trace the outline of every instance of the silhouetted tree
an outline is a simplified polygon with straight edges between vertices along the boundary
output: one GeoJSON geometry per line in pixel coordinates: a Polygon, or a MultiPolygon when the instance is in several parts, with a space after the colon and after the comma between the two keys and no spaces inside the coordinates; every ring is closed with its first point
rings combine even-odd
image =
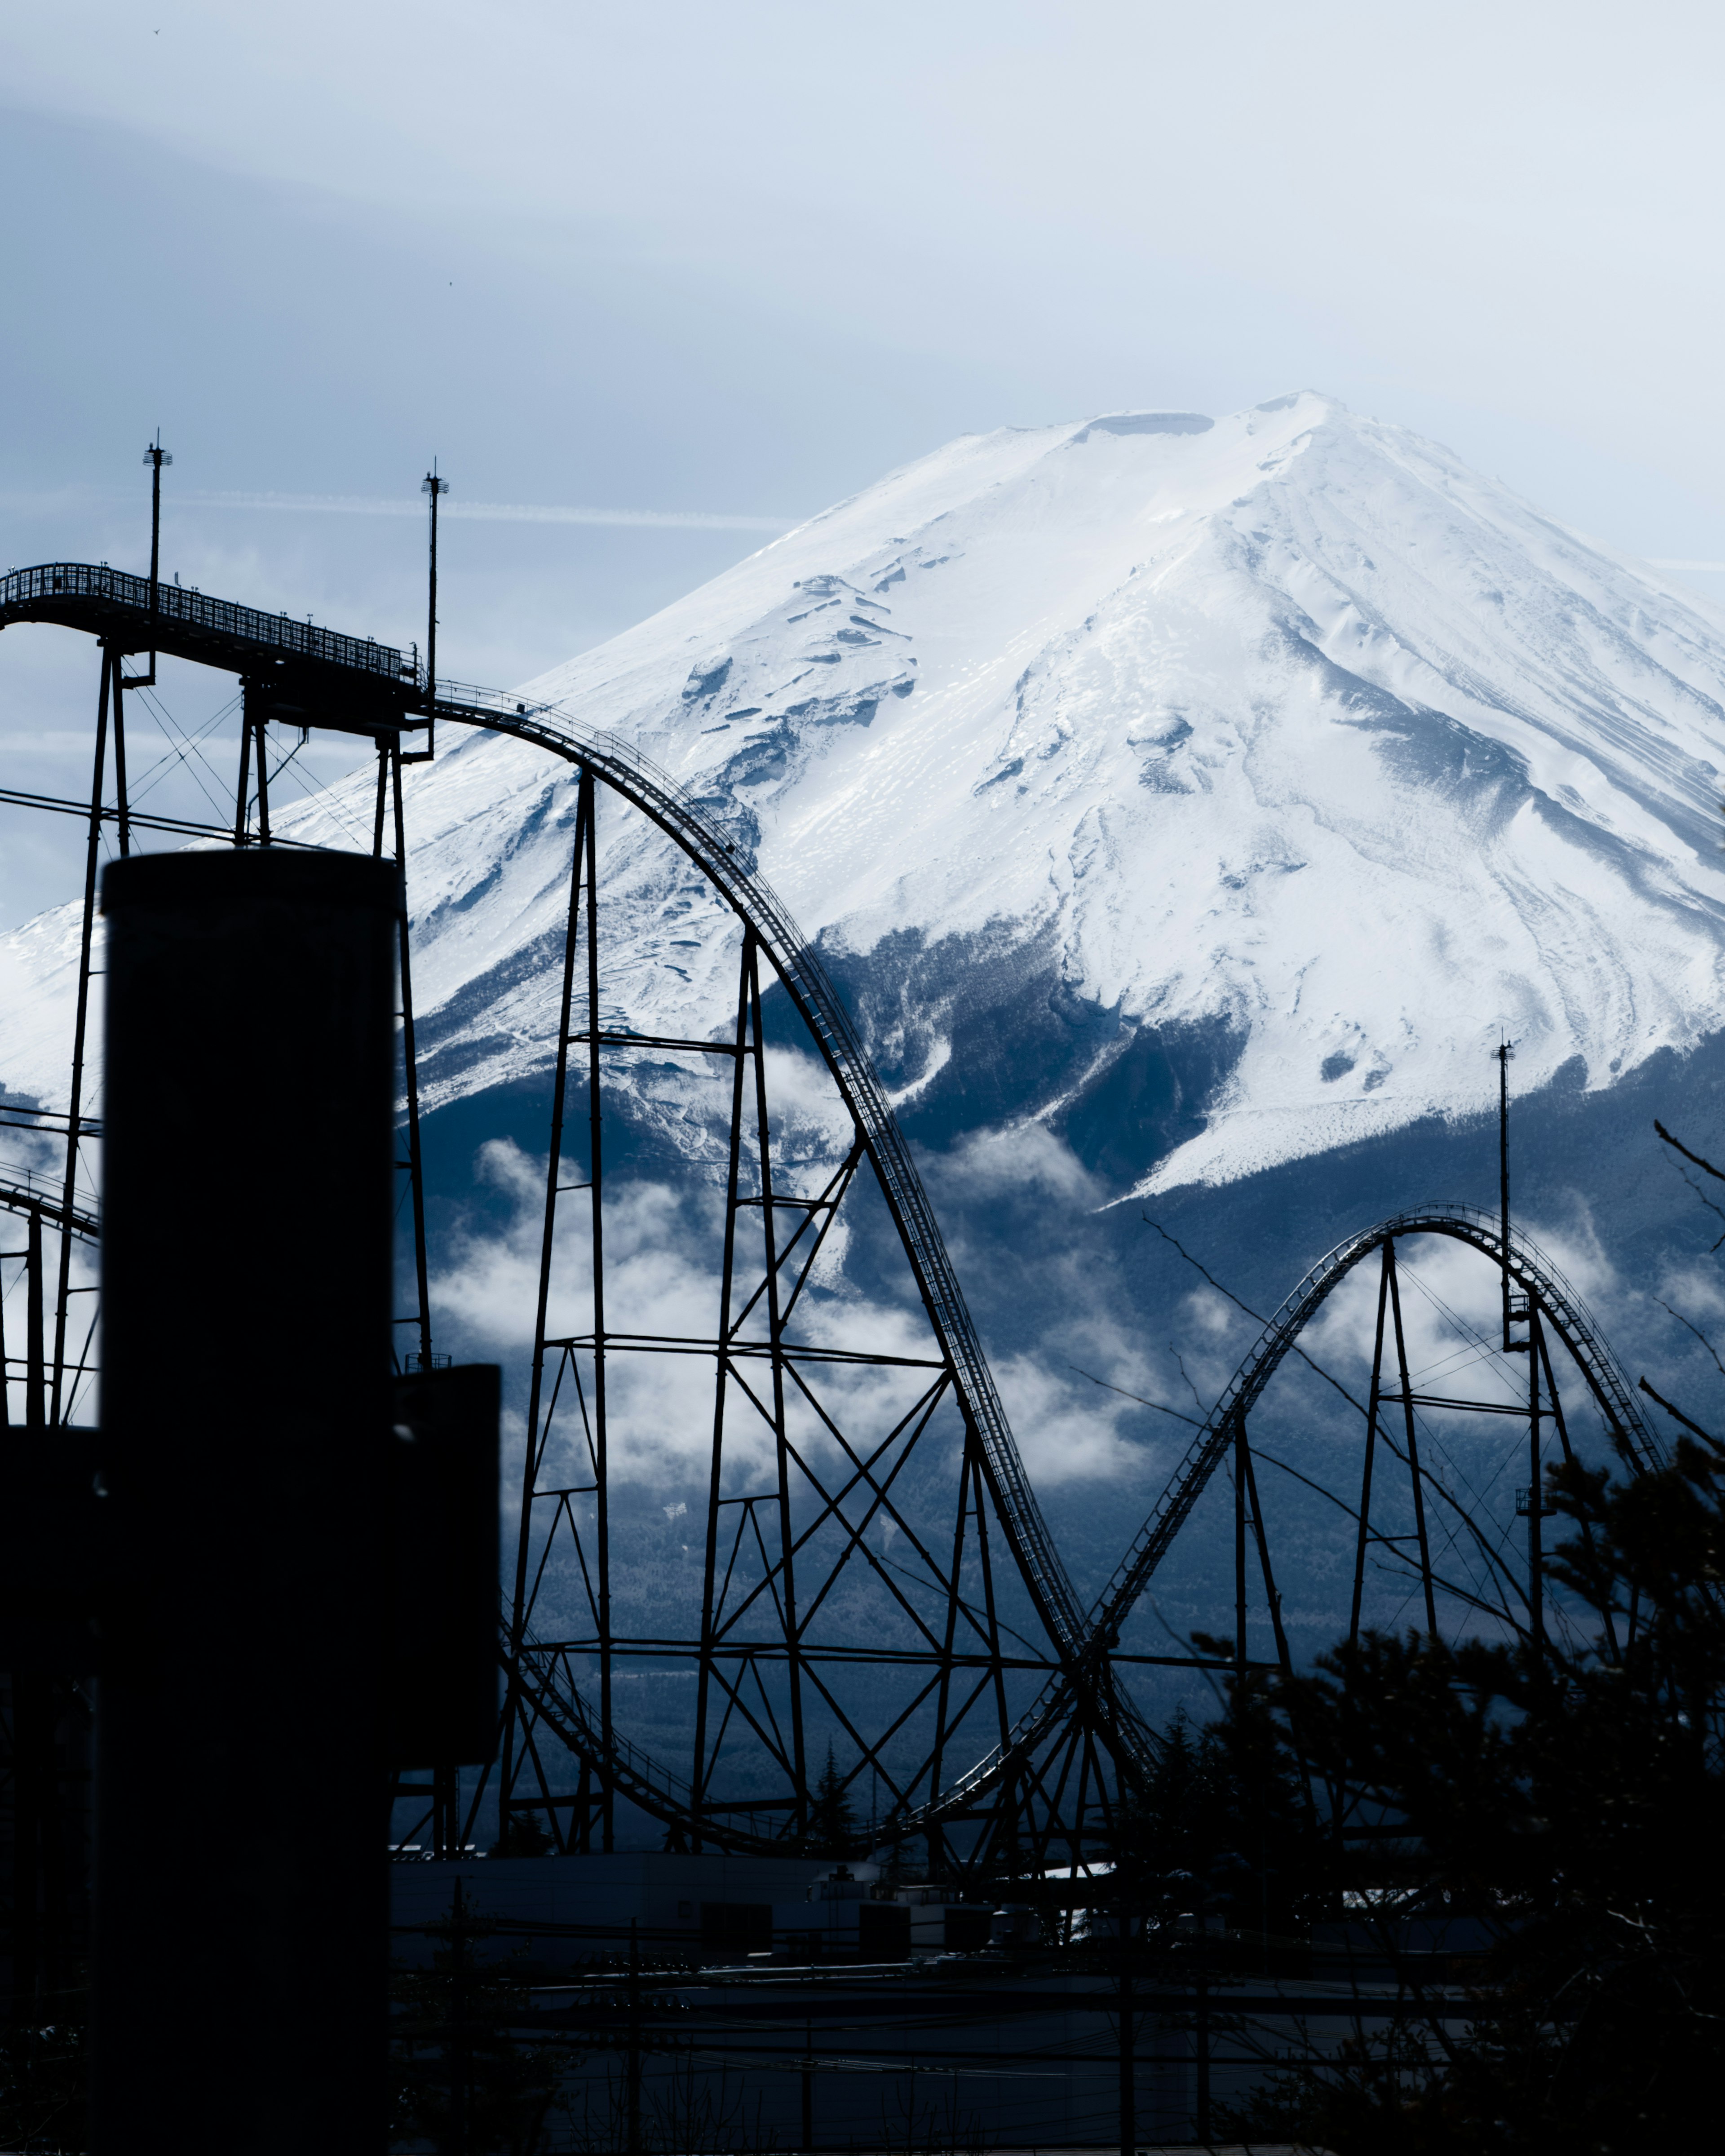
{"type": "Polygon", "coordinates": [[[858,1835],[854,1810],[836,1763],[833,1747],[829,1741],[824,1765],[810,1798],[807,1840],[809,1849],[819,1854],[840,1856],[850,1853],[858,1835]]]}
{"type": "Polygon", "coordinates": [[[550,2148],[552,2114],[562,2109],[561,2084],[582,2056],[572,2040],[525,2028],[532,2005],[528,1987],[548,1975],[521,1950],[499,1957],[485,1949],[497,1927],[465,1909],[459,1885],[449,1917],[429,1928],[438,1943],[429,1966],[398,1966],[392,1984],[393,2141],[396,2146],[424,2145],[463,2156],[537,2156],[550,2148]]]}
{"type": "Polygon", "coordinates": [[[1234,1691],[1227,1717],[1195,1732],[1182,1712],[1161,1735],[1155,1768],[1142,1789],[1126,1796],[1117,1812],[1111,1849],[1120,1889],[1151,1927],[1176,1922],[1184,1917],[1221,1917],[1230,1931],[1286,1942],[1334,1897],[1327,1846],[1264,1682],[1255,1676],[1234,1691]]]}
{"type": "Polygon", "coordinates": [[[1715,2112],[1725,2056],[1725,1447],[1692,1421],[1666,1466],[1643,1473],[1565,1465],[1550,1471],[1548,1498],[1572,1527],[1548,1567],[1591,1615],[1591,1633],[1555,1625],[1548,1638],[1449,1645],[1420,1635],[1367,1635],[1271,1691],[1283,1777],[1305,1768],[1326,1791],[1332,1817],[1373,1830],[1354,1842],[1330,1841],[1328,1885],[1348,1888],[1416,2013],[1392,2038],[1356,2041],[1329,2061],[1317,2056],[1232,2121],[1232,2131],[1296,2133],[1338,2151],[1620,2151],[1682,2145],[1715,2112]],[[1409,1952],[1409,1926],[1420,1920],[1472,1922],[1478,1943],[1448,1974],[1466,1983],[1465,2020],[1442,2014],[1430,1958],[1409,1952]]]}
{"type": "Polygon", "coordinates": [[[556,1843],[538,1814],[528,1810],[512,1810],[506,1815],[497,1840],[486,1852],[492,1858],[536,1857],[556,1854],[556,1843]]]}
{"type": "Polygon", "coordinates": [[[0,2136],[7,2150],[77,2148],[85,2144],[85,2119],[88,2091],[88,1991],[81,1980],[53,2001],[54,2020],[49,2023],[29,2017],[0,2031],[0,2136]]]}

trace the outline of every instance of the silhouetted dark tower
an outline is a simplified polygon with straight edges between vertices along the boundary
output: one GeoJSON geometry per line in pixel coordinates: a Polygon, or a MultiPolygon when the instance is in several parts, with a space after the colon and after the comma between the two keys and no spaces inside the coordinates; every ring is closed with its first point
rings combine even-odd
{"type": "Polygon", "coordinates": [[[116,1568],[104,1580],[98,1762],[94,2112],[90,2146],[108,2156],[309,2150],[370,2156],[386,2138],[387,1869],[382,1841],[388,1634],[391,1153],[396,865],[331,852],[249,850],[136,856],[105,876],[107,1015],[102,1426],[116,1568]]]}

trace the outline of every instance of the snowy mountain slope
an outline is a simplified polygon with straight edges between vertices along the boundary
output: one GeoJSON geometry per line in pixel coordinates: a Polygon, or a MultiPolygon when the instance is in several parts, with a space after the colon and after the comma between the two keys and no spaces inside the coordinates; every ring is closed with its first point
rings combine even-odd
{"type": "MultiPolygon", "coordinates": [[[[1140,1140],[1111,1152],[1116,1188],[1221,1180],[1486,1100],[1499,1025],[1518,1041],[1520,1083],[1536,1086],[1578,1055],[1593,1087],[1718,1025],[1725,878],[1715,836],[1725,733],[1725,622],[1653,572],[1576,537],[1434,444],[1306,393],[1224,418],[1145,413],[961,439],[820,516],[656,617],[529,686],[636,742],[732,822],[855,996],[888,1081],[931,1130],[1041,1116],[1076,1129],[1090,1099],[1117,1126],[1144,1108],[1140,1140]]],[[[411,803],[416,982],[433,1106],[545,1066],[574,796],[568,773],[511,742],[473,737],[413,774],[411,803]]],[[[678,1033],[721,1008],[732,933],[691,871],[633,818],[606,821],[607,1003],[636,1027],[678,1033]]],[[[12,942],[13,994],[41,995],[59,937],[41,926],[12,942]]],[[[53,1093],[39,1009],[32,1045],[8,1028],[0,1079],[53,1093]]],[[[295,836],[363,826],[366,810],[338,794],[299,814],[295,836]]],[[[674,1086],[649,1112],[678,1122],[674,1086]]]]}
{"type": "MultiPolygon", "coordinates": [[[[1021,1115],[1055,1111],[1142,1034],[1222,1024],[1235,1060],[1202,1132],[1145,1171],[1154,1183],[1224,1177],[1486,1097],[1497,1025],[1519,1040],[1524,1088],[1580,1055],[1594,1086],[1717,1024],[1724,881],[1715,840],[1725,632],[1700,603],[1561,529],[1433,445],[1307,395],[1217,422],[1157,413],[963,439],[825,514],[663,614],[532,685],[634,739],[742,827],[798,917],[883,1010],[898,974],[908,986],[875,1045],[911,1100],[947,1066],[951,1016],[985,963],[1001,992],[1105,1014],[1013,1104],[1021,1115]]],[[[713,951],[701,895],[655,842],[637,842],[630,864],[633,959],[612,978],[636,1019],[706,1003],[713,951]]],[[[485,956],[424,896],[449,1075],[505,1013],[531,1024],[532,987],[512,978],[542,914],[502,895],[472,907],[508,955],[485,956]]],[[[418,856],[446,864],[448,910],[501,852],[550,898],[527,824],[502,803],[465,824],[487,783],[531,783],[519,751],[485,742],[421,781],[417,814],[443,827],[418,856]]],[[[483,1060],[501,1072],[518,1053],[498,1042],[483,1060]]]]}

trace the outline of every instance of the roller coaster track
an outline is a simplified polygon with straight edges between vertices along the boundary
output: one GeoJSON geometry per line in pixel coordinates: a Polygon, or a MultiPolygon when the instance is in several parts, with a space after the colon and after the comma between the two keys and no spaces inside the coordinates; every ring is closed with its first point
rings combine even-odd
{"type": "MultiPolygon", "coordinates": [[[[1170,1477],[1143,1526],[1091,1613],[1086,1645],[1093,1666],[1099,1668],[1128,1615],[1234,1442],[1246,1417],[1307,1325],[1354,1268],[1390,1240],[1427,1233],[1462,1242],[1502,1266],[1504,1246],[1499,1219],[1475,1207],[1446,1203],[1406,1211],[1350,1235],[1314,1264],[1261,1331],[1170,1477]]],[[[1512,1282],[1533,1299],[1580,1372],[1604,1418],[1608,1435],[1642,1471],[1658,1466],[1665,1455],[1591,1313],[1555,1265],[1524,1235],[1511,1230],[1507,1265],[1512,1282]]],[[[1065,1673],[1051,1677],[1005,1746],[975,1765],[947,1795],[952,1806],[989,1785],[1036,1748],[1072,1712],[1065,1673]]]]}
{"type": "Polygon", "coordinates": [[[514,736],[593,772],[656,824],[696,865],[765,947],[788,993],[813,1035],[868,1148],[943,1352],[951,1361],[963,1405],[983,1446],[1002,1517],[1041,1620],[1065,1660],[1080,1656],[1087,1630],[1084,1613],[1038,1507],[925,1190],[886,1098],[836,990],[784,906],[758,872],[751,850],[632,744],[579,723],[567,710],[462,685],[439,690],[436,719],[514,736]]]}
{"type": "MultiPolygon", "coordinates": [[[[818,1047],[867,1150],[988,1474],[992,1497],[1015,1563],[1063,1671],[1062,1697],[1083,1697],[1143,1763],[1149,1753],[1135,1720],[1101,1700],[1086,1614],[1040,1510],[927,1194],[886,1097],[836,989],[741,837],[631,743],[585,724],[562,706],[439,680],[433,698],[418,667],[398,649],[100,566],[60,562],[14,572],[0,580],[0,629],[15,621],[52,622],[98,636],[115,652],[159,651],[235,673],[274,714],[372,735],[439,721],[517,738],[593,773],[654,822],[691,860],[760,942],[818,1047]]],[[[661,1817],[679,1811],[675,1778],[616,1759],[619,1784],[661,1817]]],[[[594,1733],[572,1681],[557,1714],[591,1758],[594,1733]]],[[[959,1784],[964,1802],[996,1777],[970,1774],[959,1784]]],[[[537,1672],[552,1699],[562,1687],[550,1666],[537,1672]]],[[[942,1816],[952,1807],[938,1798],[925,1812],[942,1816]]]]}
{"type": "Polygon", "coordinates": [[[0,1171],[0,1209],[15,1214],[38,1214],[45,1224],[60,1230],[69,1226],[74,1239],[95,1247],[100,1240],[99,1223],[95,1216],[74,1206],[68,1214],[59,1198],[36,1189],[30,1182],[20,1183],[0,1171]]]}
{"type": "MultiPolygon", "coordinates": [[[[563,706],[439,680],[434,693],[416,665],[397,649],[102,567],[62,562],[13,572],[0,581],[0,623],[49,620],[96,635],[116,654],[157,650],[237,673],[266,714],[378,737],[440,721],[513,737],[554,755],[613,788],[679,846],[759,942],[814,1040],[867,1150],[983,1464],[996,1512],[1057,1665],[1009,1738],[901,1824],[910,1827],[959,1814],[1028,1761],[1038,1747],[1079,1715],[1101,1731],[1128,1772],[1149,1764],[1153,1743],[1109,1665],[1122,1625],[1297,1336],[1355,1266],[1392,1239],[1431,1234],[1463,1242],[1507,1270],[1538,1307],[1583,1375],[1610,1433],[1635,1466],[1655,1466],[1661,1450],[1582,1300],[1525,1236],[1511,1235],[1507,1255],[1498,1221],[1470,1206],[1435,1205],[1399,1214],[1347,1238],[1317,1262],[1268,1322],[1177,1467],[1106,1589],[1088,1612],[1080,1602],[1039,1508],[921,1179],[842,999],[738,833],[628,741],[588,726],[563,706]]],[[[688,1821],[692,1798],[679,1779],[614,1732],[608,1743],[563,1656],[528,1637],[519,1649],[542,1722],[560,1743],[612,1777],[619,1792],[673,1826],[688,1821]]],[[[701,1830],[710,1840],[739,1850],[774,1845],[759,1830],[725,1826],[709,1816],[701,1830]]],[[[59,1222],[59,1208],[30,1191],[0,1183],[0,1204],[59,1222]]],[[[95,1221],[75,1212],[64,1223],[81,1240],[95,1240],[95,1221]]]]}
{"type": "Polygon", "coordinates": [[[362,732],[423,722],[413,716],[423,694],[416,667],[398,650],[182,588],[98,565],[61,562],[13,571],[0,581],[0,628],[13,622],[51,622],[93,634],[121,651],[157,650],[258,680],[306,691],[320,724],[341,726],[351,718],[362,732]]]}
{"type": "MultiPolygon", "coordinates": [[[[1054,1712],[1033,1716],[1021,1740],[987,1757],[898,1825],[911,1833],[967,1809],[992,1789],[1083,1701],[1086,1711],[1112,1734],[1141,1772],[1153,1763],[1152,1741],[1095,1652],[1094,1637],[1037,1505],[924,1188],[879,1081],[832,983],[780,901],[757,870],[751,850],[629,742],[579,725],[565,710],[463,685],[439,691],[436,718],[511,735],[593,771],[649,817],[688,855],[760,939],[820,1050],[868,1149],[969,1419],[983,1444],[999,1512],[1020,1569],[1065,1667],[1049,1686],[1054,1712]]],[[[524,1645],[522,1659],[536,1676],[535,1700],[562,1743],[589,1758],[600,1749],[597,1727],[567,1668],[524,1645]]],[[[668,1825],[686,1821],[688,1799],[663,1767],[614,1739],[610,1767],[618,1789],[668,1825]]],[[[736,1850],[778,1847],[771,1839],[707,1821],[703,1834],[736,1850]]]]}
{"type": "MultiPolygon", "coordinates": [[[[1039,1510],[927,1195],[888,1103],[834,986],[742,840],[629,742],[583,725],[563,707],[465,685],[439,684],[434,711],[426,707],[423,681],[400,651],[207,596],[100,566],[61,563],[13,572],[0,582],[0,628],[13,621],[51,620],[91,632],[127,650],[153,648],[273,683],[274,669],[290,668],[300,686],[324,692],[341,719],[363,720],[363,732],[435,719],[514,737],[591,771],[654,821],[691,860],[758,937],[814,1039],[867,1145],[943,1350],[951,1358],[962,1400],[983,1445],[1016,1557],[1051,1637],[1066,1656],[1079,1652],[1086,1629],[1081,1607],[1039,1510]]],[[[331,723],[320,703],[307,713],[331,723]]]]}
{"type": "MultiPolygon", "coordinates": [[[[1314,1265],[1270,1320],[1212,1410],[1096,1604],[1094,1624],[1105,1636],[1116,1634],[1171,1544],[1243,1422],[1303,1329],[1356,1265],[1391,1240],[1429,1234],[1461,1241],[1501,1266],[1505,1256],[1501,1226],[1496,1217],[1472,1206],[1453,1204],[1427,1206],[1397,1214],[1344,1240],[1314,1265]]],[[[1507,1266],[1512,1281],[1533,1298],[1584,1378],[1613,1439],[1625,1446],[1638,1468],[1657,1466],[1663,1455],[1591,1314],[1558,1270],[1524,1235],[1511,1231],[1507,1266]]]]}
{"type": "MultiPolygon", "coordinates": [[[[1233,1444],[1240,1425],[1324,1302],[1358,1265],[1390,1240],[1428,1233],[1460,1241],[1501,1266],[1504,1244],[1498,1218],[1476,1208],[1452,1203],[1415,1208],[1349,1235],[1315,1264],[1266,1324],[1175,1470],[1085,1625],[1083,1678],[1093,1712],[1106,1714],[1135,1761],[1146,1761],[1153,1743],[1125,1694],[1111,1681],[1106,1657],[1129,1614],[1233,1444]]],[[[1577,1367],[1604,1418],[1608,1434],[1642,1471],[1659,1466],[1664,1454],[1590,1312],[1555,1265],[1527,1236],[1511,1231],[1508,1268],[1514,1286],[1530,1296],[1577,1367]]],[[[1014,1771],[1070,1719],[1076,1707],[1072,1677],[1065,1670],[1052,1676],[1004,1743],[978,1760],[906,1823],[913,1829],[964,1810],[1014,1771]]],[[[666,1791],[647,1808],[670,1820],[675,1804],[666,1791]]],[[[564,1720],[585,1712],[577,1699],[551,1710],[564,1720]]],[[[546,1669],[547,1694],[574,1690],[546,1669]]]]}

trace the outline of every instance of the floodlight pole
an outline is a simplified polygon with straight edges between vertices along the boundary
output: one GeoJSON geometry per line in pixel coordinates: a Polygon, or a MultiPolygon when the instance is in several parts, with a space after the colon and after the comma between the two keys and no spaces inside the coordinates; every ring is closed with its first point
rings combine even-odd
{"type": "Polygon", "coordinates": [[[126,687],[153,687],[156,679],[157,640],[160,608],[160,528],[162,468],[173,463],[172,454],[162,449],[158,428],[155,442],[146,447],[142,461],[151,468],[151,526],[150,571],[150,662],[148,673],[135,677],[122,677],[121,685],[126,687]]]}
{"type": "Polygon", "coordinates": [[[151,505],[150,573],[150,647],[148,671],[130,677],[124,673],[124,653],[116,651],[112,672],[112,736],[116,796],[118,853],[122,859],[130,855],[131,829],[125,737],[123,692],[126,688],[152,688],[156,684],[157,649],[160,607],[160,528],[162,467],[174,460],[161,446],[159,428],[155,442],[146,447],[142,461],[151,469],[151,505]]]}
{"type": "Polygon", "coordinates": [[[161,475],[164,464],[172,465],[172,456],[162,449],[158,428],[155,443],[146,448],[144,461],[151,465],[152,473],[151,497],[151,600],[153,633],[159,612],[159,547],[161,501],[161,475]]]}
{"type": "Polygon", "coordinates": [[[429,588],[426,676],[427,737],[424,750],[401,756],[400,762],[430,761],[434,752],[434,721],[436,695],[436,634],[438,622],[438,531],[439,497],[449,491],[449,481],[439,476],[435,459],[422,483],[422,492],[429,496],[429,588]]]}
{"type": "Polygon", "coordinates": [[[1514,1340],[1510,1258],[1510,1186],[1508,1134],[1507,1065],[1512,1053],[1512,1045],[1503,1040],[1492,1054],[1499,1065],[1500,1213],[1501,1218],[1502,1337],[1504,1353],[1514,1352],[1518,1343],[1514,1340]]]}

